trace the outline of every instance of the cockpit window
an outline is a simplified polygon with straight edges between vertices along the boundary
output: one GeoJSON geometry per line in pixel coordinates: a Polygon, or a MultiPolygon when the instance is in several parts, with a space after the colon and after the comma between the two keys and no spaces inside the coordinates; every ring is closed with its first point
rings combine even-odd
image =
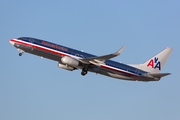
{"type": "Polygon", "coordinates": [[[24,38],[20,37],[22,38],[16,38],[19,40],[24,40],[24,38]]]}
{"type": "Polygon", "coordinates": [[[27,37],[21,37],[16,39],[21,40],[28,42],[35,43],[39,44],[38,43],[38,40],[33,38],[27,37]]]}

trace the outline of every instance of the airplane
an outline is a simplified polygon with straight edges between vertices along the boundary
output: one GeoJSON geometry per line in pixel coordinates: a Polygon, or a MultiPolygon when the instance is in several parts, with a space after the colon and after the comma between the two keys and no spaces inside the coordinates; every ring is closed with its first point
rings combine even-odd
{"type": "Polygon", "coordinates": [[[124,46],[116,52],[111,54],[101,56],[97,56],[81,51],[80,51],[67,47],[43,40],[38,39],[29,37],[22,37],[15,39],[11,39],[10,42],[14,47],[16,47],[19,52],[19,56],[21,56],[25,52],[36,55],[41,57],[50,59],[58,62],[58,67],[71,71],[78,69],[82,69],[81,75],[85,76],[88,72],[88,71],[107,76],[115,78],[124,80],[137,81],[141,81],[145,82],[152,81],[159,81],[162,77],[172,74],[170,73],[160,73],[162,69],[170,55],[173,50],[174,49],[168,48],[167,48],[144,63],[142,64],[125,64],[110,60],[109,59],[119,56],[122,52],[126,46],[124,46]]]}

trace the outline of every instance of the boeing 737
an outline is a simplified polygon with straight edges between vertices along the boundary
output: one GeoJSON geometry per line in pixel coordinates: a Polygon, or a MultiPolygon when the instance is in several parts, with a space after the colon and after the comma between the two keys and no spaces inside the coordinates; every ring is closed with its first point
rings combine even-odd
{"type": "Polygon", "coordinates": [[[174,49],[168,48],[167,48],[144,63],[135,65],[136,64],[128,64],[128,65],[110,60],[108,60],[112,58],[120,55],[124,49],[125,47],[124,45],[121,49],[114,53],[102,56],[97,56],[70,48],[43,40],[27,37],[20,37],[22,38],[12,39],[11,38],[10,43],[15,47],[16,47],[19,52],[19,56],[20,56],[25,52],[53,60],[58,62],[58,67],[71,71],[78,69],[82,69],[81,75],[86,75],[88,71],[100,74],[119,79],[135,81],[142,81],[146,82],[151,81],[158,81],[163,77],[168,75],[172,73],[160,73],[162,69],[170,55],[173,50],[174,49]]]}

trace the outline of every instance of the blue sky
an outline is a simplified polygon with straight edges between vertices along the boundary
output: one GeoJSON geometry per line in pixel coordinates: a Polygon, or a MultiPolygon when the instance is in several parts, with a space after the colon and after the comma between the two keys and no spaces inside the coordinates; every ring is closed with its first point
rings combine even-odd
{"type": "Polygon", "coordinates": [[[150,120],[154,119],[173,120],[180,120],[180,90],[179,86],[180,82],[179,75],[180,29],[180,1],[176,0],[153,0],[149,1],[137,0],[116,1],[100,0],[85,1],[81,0],[71,1],[73,0],[62,1],[50,0],[52,1],[36,0],[27,1],[15,0],[2,0],[0,3],[0,40],[2,41],[0,51],[1,55],[0,84],[0,119],[3,120],[37,120],[41,119],[46,120],[101,120],[117,120],[121,119],[130,120],[150,120]],[[26,53],[19,57],[18,52],[9,42],[10,39],[24,36],[42,39],[62,45],[70,47],[97,55],[105,55],[116,51],[123,46],[127,46],[121,55],[112,59],[127,64],[138,64],[144,62],[167,47],[173,48],[174,50],[163,69],[162,72],[169,72],[173,74],[163,78],[158,82],[135,82],[116,79],[92,73],[89,73],[85,76],[81,76],[81,70],[70,72],[57,67],[57,62],[45,59],[26,53]]]}

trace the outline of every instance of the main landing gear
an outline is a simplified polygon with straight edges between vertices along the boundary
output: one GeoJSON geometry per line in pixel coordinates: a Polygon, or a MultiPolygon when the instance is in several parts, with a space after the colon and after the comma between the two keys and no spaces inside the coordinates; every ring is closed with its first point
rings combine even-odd
{"type": "Polygon", "coordinates": [[[87,74],[88,69],[87,68],[83,68],[81,74],[82,76],[83,74],[83,76],[87,74]]]}

